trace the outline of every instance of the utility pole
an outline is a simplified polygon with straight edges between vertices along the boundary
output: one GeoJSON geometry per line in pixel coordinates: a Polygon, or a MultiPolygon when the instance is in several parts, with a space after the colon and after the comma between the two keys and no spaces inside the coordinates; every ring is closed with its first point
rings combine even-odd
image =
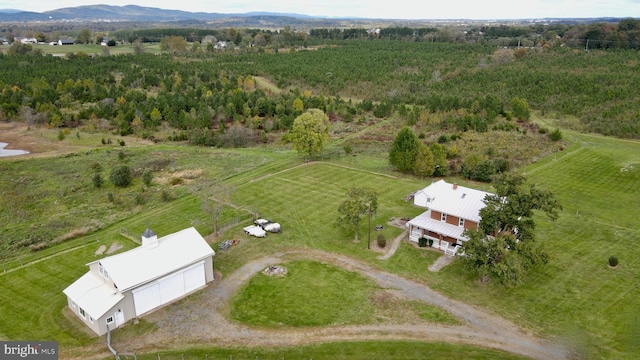
{"type": "Polygon", "coordinates": [[[370,249],[371,231],[371,223],[371,205],[369,202],[368,207],[368,240],[367,249],[370,249]]]}

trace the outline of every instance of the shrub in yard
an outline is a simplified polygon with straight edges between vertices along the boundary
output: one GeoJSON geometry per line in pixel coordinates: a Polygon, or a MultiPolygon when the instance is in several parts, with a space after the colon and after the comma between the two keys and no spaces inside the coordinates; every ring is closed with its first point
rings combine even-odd
{"type": "Polygon", "coordinates": [[[131,180],[131,172],[128,166],[123,165],[115,168],[112,171],[109,178],[112,183],[116,186],[121,187],[126,187],[130,184],[131,180]]]}
{"type": "Polygon", "coordinates": [[[420,237],[418,241],[419,247],[426,247],[427,245],[427,243],[428,239],[424,237],[420,237]]]}
{"type": "Polygon", "coordinates": [[[142,175],[142,178],[143,182],[146,186],[150,186],[153,178],[153,174],[152,173],[149,169],[145,169],[142,175]]]}
{"type": "Polygon", "coordinates": [[[617,266],[619,262],[617,257],[615,256],[611,256],[608,261],[610,267],[615,267],[617,266]]]}
{"type": "Polygon", "coordinates": [[[386,239],[384,235],[385,234],[379,234],[377,237],[377,243],[380,248],[384,248],[386,245],[386,239]]]}
{"type": "Polygon", "coordinates": [[[165,189],[163,189],[160,196],[162,201],[164,202],[168,202],[174,199],[174,195],[169,191],[165,189]]]}
{"type": "Polygon", "coordinates": [[[103,183],[103,179],[100,173],[95,173],[92,180],[93,181],[93,185],[97,188],[99,188],[101,187],[103,183]]]}
{"type": "Polygon", "coordinates": [[[558,141],[562,139],[563,137],[562,133],[559,128],[556,128],[553,132],[549,133],[549,139],[553,141],[558,141]]]}

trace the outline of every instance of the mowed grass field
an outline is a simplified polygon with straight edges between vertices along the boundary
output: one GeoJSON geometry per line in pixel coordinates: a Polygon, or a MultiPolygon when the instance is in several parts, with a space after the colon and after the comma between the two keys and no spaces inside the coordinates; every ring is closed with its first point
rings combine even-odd
{"type": "MultiPolygon", "coordinates": [[[[562,152],[541,160],[525,169],[529,181],[556,193],[565,209],[556,223],[539,216],[537,237],[548,249],[551,256],[549,264],[534,269],[523,284],[515,288],[506,289],[496,284],[482,285],[466,274],[458,261],[436,274],[426,269],[437,257],[404,243],[389,261],[377,260],[374,252],[366,249],[368,221],[362,220],[359,243],[353,242],[354,235],[333,226],[338,206],[351,186],[370,186],[379,192],[379,208],[371,224],[385,224],[390,217],[410,217],[422,212],[403,200],[406,195],[427,185],[430,181],[376,174],[357,168],[352,159],[334,159],[329,163],[302,163],[284,155],[281,160],[264,163],[224,177],[234,188],[233,200],[236,206],[253,211],[282,224],[283,232],[263,239],[247,238],[242,232],[243,223],[226,231],[216,242],[229,238],[239,238],[241,244],[216,254],[216,268],[226,275],[250,259],[285,250],[313,248],[345,254],[379,267],[425,283],[449,296],[493,311],[540,334],[573,347],[585,358],[632,359],[640,356],[640,293],[640,250],[635,246],[640,238],[635,219],[640,210],[640,143],[576,134],[564,133],[571,145],[562,152]],[[618,268],[608,268],[607,261],[612,254],[621,260],[618,268]]],[[[87,270],[84,264],[95,259],[96,242],[62,254],[58,254],[26,267],[0,275],[0,338],[58,340],[62,348],[72,350],[99,340],[86,335],[75,320],[65,315],[65,297],[60,291],[87,270]]],[[[96,237],[122,242],[127,249],[136,245],[117,234],[120,226],[139,232],[148,221],[173,224],[153,229],[160,234],[193,225],[188,220],[203,216],[196,199],[186,195],[161,208],[144,211],[120,224],[102,230],[96,237]]],[[[412,358],[404,343],[396,345],[380,344],[397,358],[412,358]]],[[[389,242],[403,230],[386,226],[383,232],[389,242]]],[[[373,343],[359,354],[369,354],[378,346],[373,343]]],[[[203,223],[197,227],[204,234],[212,228],[203,223]]],[[[353,344],[345,344],[342,349],[350,348],[353,344]]],[[[333,349],[329,353],[337,354],[341,351],[333,349]]],[[[372,242],[378,233],[372,231],[372,242]]],[[[456,179],[463,185],[475,186],[456,179]]],[[[224,163],[224,156],[216,160],[224,163]]],[[[240,150],[245,155],[252,152],[240,150]]]]}
{"type": "MultiPolygon", "coordinates": [[[[110,47],[103,46],[99,44],[82,44],[66,45],[62,46],[58,45],[40,44],[35,45],[30,45],[35,49],[40,49],[44,55],[64,56],[69,53],[76,53],[80,52],[91,55],[103,55],[106,48],[110,55],[131,54],[134,52],[132,44],[120,44],[110,47]]],[[[143,46],[145,53],[160,53],[160,43],[155,43],[153,44],[144,44],[143,46]]],[[[0,45],[0,52],[6,53],[10,49],[11,45],[0,45]]]]}

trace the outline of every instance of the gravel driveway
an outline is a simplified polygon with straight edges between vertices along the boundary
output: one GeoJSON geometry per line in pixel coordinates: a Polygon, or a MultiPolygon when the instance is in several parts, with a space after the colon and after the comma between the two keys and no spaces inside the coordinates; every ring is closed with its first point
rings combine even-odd
{"type": "Polygon", "coordinates": [[[459,301],[448,298],[424,285],[374,268],[346,256],[314,250],[306,250],[302,252],[291,252],[276,254],[249,262],[233,273],[221,280],[217,280],[202,291],[197,300],[187,299],[146,316],[146,320],[157,324],[158,330],[151,333],[111,344],[121,353],[140,353],[175,347],[211,345],[222,346],[288,346],[315,343],[351,340],[418,340],[472,345],[502,350],[535,359],[566,359],[571,357],[569,350],[559,345],[537,337],[532,333],[502,318],[459,301]],[[307,259],[325,262],[359,273],[372,279],[381,287],[397,293],[406,298],[425,302],[441,308],[457,317],[464,324],[457,326],[434,324],[413,325],[399,324],[382,324],[293,329],[269,329],[255,328],[231,322],[228,318],[228,306],[232,296],[245,282],[268,266],[298,259],[307,259]],[[203,302],[201,296],[208,300],[203,302]],[[201,306],[193,306],[194,302],[201,306]]]}

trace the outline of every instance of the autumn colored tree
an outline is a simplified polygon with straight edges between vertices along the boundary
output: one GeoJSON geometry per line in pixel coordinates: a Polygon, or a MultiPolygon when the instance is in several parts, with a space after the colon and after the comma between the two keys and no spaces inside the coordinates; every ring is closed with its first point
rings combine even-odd
{"type": "Polygon", "coordinates": [[[187,51],[188,44],[185,38],[181,36],[166,36],[161,40],[160,47],[162,51],[167,52],[171,54],[184,53],[187,51]]]}
{"type": "Polygon", "coordinates": [[[436,163],[435,158],[433,154],[426,145],[419,143],[419,149],[414,166],[414,174],[418,176],[425,177],[431,176],[434,172],[436,167],[436,163]]]}
{"type": "Polygon", "coordinates": [[[88,44],[91,43],[92,39],[92,35],[90,31],[87,29],[82,29],[79,34],[77,38],[77,42],[84,44],[88,44]]]}
{"type": "Polygon", "coordinates": [[[322,110],[316,109],[309,109],[294,120],[291,132],[289,134],[289,139],[293,144],[293,148],[302,154],[306,155],[309,160],[311,160],[324,149],[329,139],[328,133],[330,124],[327,116],[322,110]]]}

